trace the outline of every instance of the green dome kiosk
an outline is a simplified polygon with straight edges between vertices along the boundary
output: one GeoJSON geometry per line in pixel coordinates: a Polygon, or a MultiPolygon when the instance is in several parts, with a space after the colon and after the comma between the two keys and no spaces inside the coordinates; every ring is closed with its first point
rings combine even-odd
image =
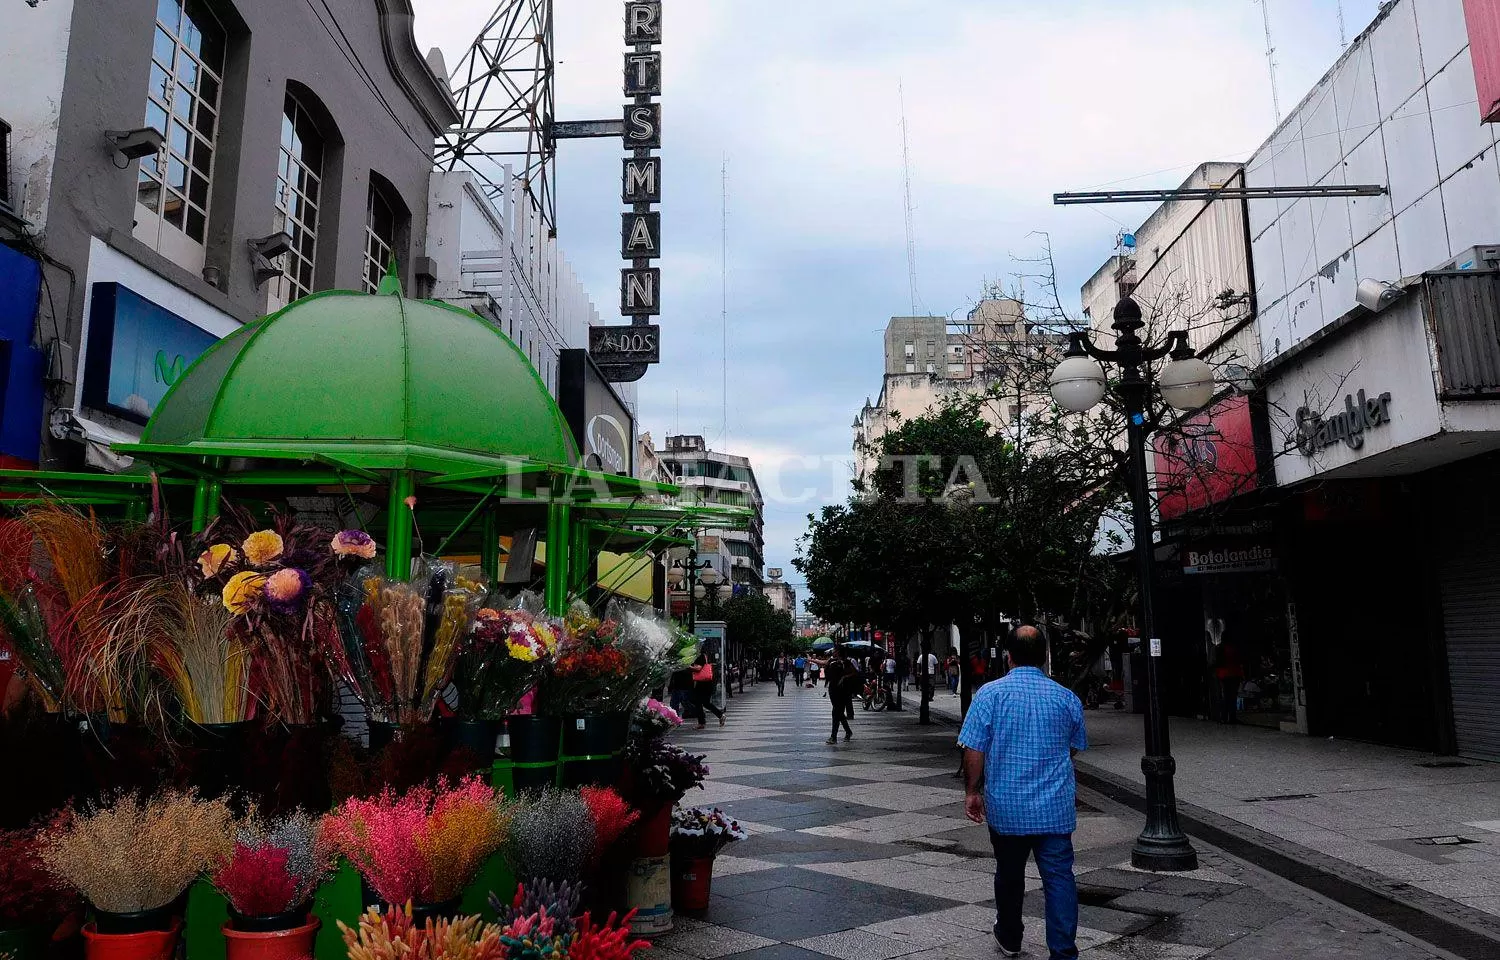
{"type": "Polygon", "coordinates": [[[406,299],[391,275],[375,296],[338,290],[309,296],[226,337],[201,356],[168,391],[135,444],[115,444],[115,452],[135,458],[133,471],[122,475],[0,471],[0,489],[20,505],[41,497],[145,513],[153,480],[179,515],[189,508],[197,531],[217,516],[223,496],[250,503],[282,503],[289,497],[328,497],[382,535],[390,577],[409,577],[414,552],[476,554],[491,578],[499,571],[501,531],[545,530],[547,607],[557,613],[592,583],[599,550],[640,552],[684,541],[684,532],[701,527],[738,528],[749,522],[746,509],[677,504],[678,488],[583,469],[564,416],[525,356],[505,334],[475,314],[444,302],[406,299]]]}

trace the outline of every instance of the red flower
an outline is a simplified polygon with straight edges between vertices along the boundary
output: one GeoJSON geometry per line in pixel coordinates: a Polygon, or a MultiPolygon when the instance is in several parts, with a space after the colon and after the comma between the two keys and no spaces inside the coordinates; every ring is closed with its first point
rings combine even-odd
{"type": "Polygon", "coordinates": [[[237,841],[228,860],[211,878],[213,883],[224,895],[236,911],[245,916],[267,916],[284,912],[297,906],[298,882],[287,869],[290,853],[287,849],[269,846],[253,846],[237,841]]]}
{"type": "Polygon", "coordinates": [[[595,821],[595,858],[599,858],[628,830],[640,819],[640,812],[631,807],[613,788],[586,786],[580,792],[595,821]]]}

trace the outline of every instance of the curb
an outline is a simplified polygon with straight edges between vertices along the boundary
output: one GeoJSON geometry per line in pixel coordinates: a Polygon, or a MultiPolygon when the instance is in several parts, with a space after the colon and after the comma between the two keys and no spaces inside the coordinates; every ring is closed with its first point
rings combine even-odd
{"type": "MultiPolygon", "coordinates": [[[[1386,877],[1288,841],[1179,799],[1177,805],[1179,820],[1185,832],[1258,867],[1454,955],[1473,960],[1491,960],[1500,955],[1500,920],[1429,892],[1386,877]]],[[[1144,787],[1077,759],[1075,765],[1079,784],[1142,813],[1145,809],[1144,787]]]]}

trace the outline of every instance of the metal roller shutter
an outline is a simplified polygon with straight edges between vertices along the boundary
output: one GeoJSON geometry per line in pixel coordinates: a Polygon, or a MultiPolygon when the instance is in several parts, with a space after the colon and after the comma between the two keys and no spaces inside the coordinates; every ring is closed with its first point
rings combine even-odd
{"type": "Polygon", "coordinates": [[[1458,753],[1465,756],[1500,761],[1500,532],[1488,523],[1490,536],[1473,537],[1470,529],[1462,549],[1448,552],[1441,577],[1441,596],[1458,753]]]}

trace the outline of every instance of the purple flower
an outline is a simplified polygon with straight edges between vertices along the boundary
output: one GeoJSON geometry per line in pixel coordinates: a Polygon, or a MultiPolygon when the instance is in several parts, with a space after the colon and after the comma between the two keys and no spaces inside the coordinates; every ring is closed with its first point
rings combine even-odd
{"type": "Polygon", "coordinates": [[[376,556],[377,548],[375,541],[369,534],[359,530],[346,530],[338,533],[334,536],[331,545],[332,552],[341,557],[354,557],[362,559],[372,559],[376,556]]]}
{"type": "Polygon", "coordinates": [[[305,571],[295,568],[284,568],[266,578],[263,592],[268,604],[275,612],[283,614],[293,614],[300,610],[305,596],[311,585],[311,579],[305,571]]]}

